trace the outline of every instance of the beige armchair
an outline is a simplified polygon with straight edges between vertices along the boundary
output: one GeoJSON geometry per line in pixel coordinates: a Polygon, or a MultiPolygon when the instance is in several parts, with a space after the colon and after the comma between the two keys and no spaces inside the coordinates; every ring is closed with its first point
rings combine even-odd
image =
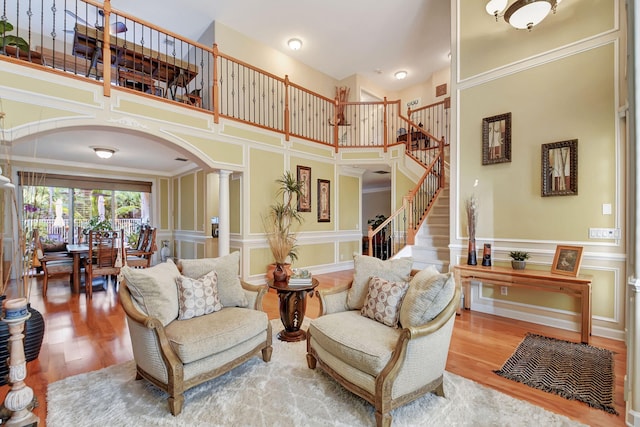
{"type": "Polygon", "coordinates": [[[411,283],[400,309],[400,319],[405,327],[391,327],[363,315],[360,309],[354,308],[352,285],[317,292],[321,301],[321,316],[311,321],[308,332],[307,349],[307,361],[309,368],[314,369],[317,365],[348,390],[374,405],[377,426],[390,426],[392,421],[391,410],[410,402],[431,391],[444,397],[443,378],[456,311],[460,300],[461,286],[455,284],[451,273],[441,274],[434,270],[422,273],[412,271],[411,283]],[[425,298],[425,292],[436,293],[436,302],[425,298]],[[432,320],[428,310],[434,311],[432,320]]]}
{"type": "MultiPolygon", "coordinates": [[[[144,378],[167,393],[170,412],[175,416],[181,412],[184,400],[184,391],[221,375],[261,353],[262,359],[266,362],[270,361],[272,350],[272,329],[266,313],[262,311],[262,299],[266,292],[266,286],[253,286],[240,281],[231,269],[225,274],[221,265],[217,266],[218,287],[223,300],[222,305],[215,294],[216,311],[209,313],[191,313],[194,317],[186,316],[192,306],[183,309],[183,296],[176,282],[184,283],[185,279],[173,262],[169,261],[146,269],[136,269],[126,266],[122,267],[123,279],[119,289],[120,301],[126,314],[136,365],[136,379],[144,378]]],[[[237,257],[234,256],[235,269],[237,273],[237,257]]]]}

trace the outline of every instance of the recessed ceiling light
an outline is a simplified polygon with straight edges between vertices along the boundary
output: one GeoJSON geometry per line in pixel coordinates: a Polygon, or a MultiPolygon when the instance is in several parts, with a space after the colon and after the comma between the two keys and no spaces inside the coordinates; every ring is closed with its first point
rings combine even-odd
{"type": "Polygon", "coordinates": [[[300,39],[296,38],[291,38],[293,39],[288,40],[287,45],[288,43],[289,48],[295,51],[299,50],[302,46],[302,42],[300,39]]]}
{"type": "Polygon", "coordinates": [[[407,71],[401,70],[403,71],[397,71],[394,75],[396,79],[401,80],[406,78],[408,74],[407,71]]]}

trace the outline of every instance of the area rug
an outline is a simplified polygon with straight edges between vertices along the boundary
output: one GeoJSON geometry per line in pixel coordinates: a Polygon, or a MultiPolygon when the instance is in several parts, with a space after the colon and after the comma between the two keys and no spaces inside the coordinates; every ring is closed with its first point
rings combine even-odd
{"type": "Polygon", "coordinates": [[[567,399],[581,401],[592,407],[617,415],[614,405],[614,381],[613,352],[582,343],[576,343],[529,333],[525,337],[513,354],[506,362],[501,369],[494,372],[501,376],[527,385],[531,387],[559,395],[567,399]]]}
{"type": "MultiPolygon", "coordinates": [[[[169,412],[165,394],[144,380],[135,381],[135,367],[133,361],[64,379],[49,385],[47,394],[48,406],[47,427],[74,426],[274,426],[375,426],[374,410],[371,405],[347,391],[320,370],[310,370],[306,364],[306,342],[284,343],[275,338],[283,324],[274,320],[274,350],[271,361],[267,363],[256,357],[224,375],[186,392],[183,412],[175,418],[169,412]]],[[[528,403],[511,397],[451,373],[445,373],[444,384],[446,398],[429,394],[391,412],[394,426],[529,426],[533,425],[556,426],[581,426],[581,424],[528,403]]]]}

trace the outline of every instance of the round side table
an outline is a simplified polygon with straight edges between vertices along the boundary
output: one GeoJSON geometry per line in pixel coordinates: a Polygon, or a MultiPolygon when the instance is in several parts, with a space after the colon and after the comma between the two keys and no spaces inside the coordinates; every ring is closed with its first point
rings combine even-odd
{"type": "Polygon", "coordinates": [[[310,293],[313,297],[313,291],[319,284],[318,280],[313,278],[311,284],[303,285],[290,285],[286,282],[275,282],[272,280],[268,280],[268,287],[276,290],[279,298],[279,305],[280,317],[285,329],[278,333],[277,337],[282,341],[289,342],[294,342],[306,340],[306,332],[300,329],[302,323],[304,319],[306,308],[306,296],[310,293]]]}

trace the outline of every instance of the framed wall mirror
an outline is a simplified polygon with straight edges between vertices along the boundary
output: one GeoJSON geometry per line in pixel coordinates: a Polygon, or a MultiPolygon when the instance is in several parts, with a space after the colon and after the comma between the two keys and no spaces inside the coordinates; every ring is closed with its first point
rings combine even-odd
{"type": "Polygon", "coordinates": [[[578,139],[571,140],[552,143],[542,145],[542,152],[541,171],[542,175],[541,190],[542,197],[553,196],[578,195],[578,139]]]}

